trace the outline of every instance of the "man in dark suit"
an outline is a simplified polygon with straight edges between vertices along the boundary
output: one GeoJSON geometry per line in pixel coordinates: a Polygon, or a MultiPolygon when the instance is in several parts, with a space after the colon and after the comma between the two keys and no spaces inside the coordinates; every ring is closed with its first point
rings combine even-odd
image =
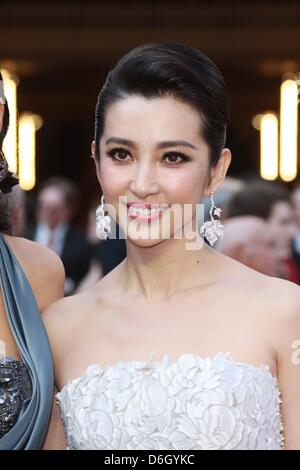
{"type": "Polygon", "coordinates": [[[92,248],[84,233],[72,226],[71,221],[78,207],[78,191],[76,186],[71,182],[61,177],[55,177],[46,181],[42,186],[38,195],[37,206],[36,222],[35,226],[29,228],[26,233],[27,237],[52,249],[59,255],[64,265],[66,273],[65,295],[69,295],[73,293],[77,286],[87,273],[90,266],[92,255],[92,248]]]}

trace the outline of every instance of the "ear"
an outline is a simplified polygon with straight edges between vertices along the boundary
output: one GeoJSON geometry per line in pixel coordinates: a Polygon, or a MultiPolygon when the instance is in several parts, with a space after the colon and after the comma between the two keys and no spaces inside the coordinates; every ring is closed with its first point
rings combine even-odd
{"type": "Polygon", "coordinates": [[[91,158],[95,159],[93,158],[95,158],[96,148],[96,144],[94,139],[91,143],[91,158]]]}
{"type": "Polygon", "coordinates": [[[100,169],[100,165],[99,160],[96,156],[96,145],[95,141],[92,141],[91,144],[91,157],[94,161],[95,164],[97,177],[100,184],[101,186],[100,169]]]}
{"type": "Polygon", "coordinates": [[[3,123],[4,107],[4,103],[3,105],[0,101],[0,131],[1,133],[3,123]]]}
{"type": "Polygon", "coordinates": [[[203,197],[210,197],[211,193],[216,191],[220,186],[224,180],[229,166],[231,161],[231,153],[228,148],[224,148],[221,153],[220,157],[216,165],[209,170],[210,172],[208,177],[208,181],[203,193],[203,197]]]}

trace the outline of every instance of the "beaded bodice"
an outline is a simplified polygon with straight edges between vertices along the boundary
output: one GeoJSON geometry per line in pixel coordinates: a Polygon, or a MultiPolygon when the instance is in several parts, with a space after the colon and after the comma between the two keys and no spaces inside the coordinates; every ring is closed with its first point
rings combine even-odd
{"type": "Polygon", "coordinates": [[[18,419],[24,403],[31,395],[31,382],[27,367],[23,361],[5,357],[5,359],[0,359],[0,438],[6,434],[14,425],[18,419]]]}

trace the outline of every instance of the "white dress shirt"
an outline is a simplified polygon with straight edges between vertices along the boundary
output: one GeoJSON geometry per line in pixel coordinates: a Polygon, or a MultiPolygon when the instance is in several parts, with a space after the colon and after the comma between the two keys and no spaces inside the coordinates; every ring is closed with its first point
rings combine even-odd
{"type": "Polygon", "coordinates": [[[63,250],[66,233],[69,227],[69,223],[62,223],[53,229],[50,229],[47,225],[43,223],[39,223],[36,230],[35,235],[35,241],[45,246],[47,246],[56,252],[58,256],[61,256],[63,250]]]}

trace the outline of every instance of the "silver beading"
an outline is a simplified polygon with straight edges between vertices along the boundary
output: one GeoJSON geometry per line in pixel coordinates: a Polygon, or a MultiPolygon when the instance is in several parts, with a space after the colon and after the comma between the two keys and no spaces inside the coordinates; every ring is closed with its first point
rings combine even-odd
{"type": "Polygon", "coordinates": [[[101,199],[101,203],[98,207],[96,211],[96,234],[98,238],[102,240],[106,240],[108,236],[109,233],[111,233],[111,218],[109,215],[105,215],[104,208],[104,195],[102,195],[101,199]]]}
{"type": "Polygon", "coordinates": [[[200,234],[204,234],[205,237],[208,241],[212,247],[218,239],[222,239],[224,234],[224,228],[220,221],[214,219],[214,215],[220,217],[222,210],[214,205],[213,194],[212,192],[210,197],[211,201],[211,207],[209,213],[211,220],[206,222],[201,226],[200,230],[200,234]]]}

